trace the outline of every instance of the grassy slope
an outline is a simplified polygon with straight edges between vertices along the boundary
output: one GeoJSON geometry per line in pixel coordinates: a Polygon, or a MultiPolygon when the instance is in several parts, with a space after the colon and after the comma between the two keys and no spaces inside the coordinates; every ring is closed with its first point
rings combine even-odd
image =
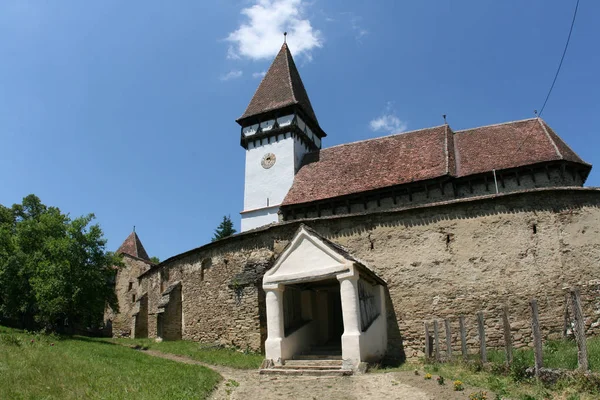
{"type": "Polygon", "coordinates": [[[25,333],[0,327],[0,399],[74,399],[87,398],[120,399],[127,398],[138,399],[193,398],[198,399],[206,398],[221,379],[219,374],[207,368],[159,359],[120,346],[81,337],[67,338],[25,333]]]}
{"type": "Polygon", "coordinates": [[[151,339],[104,339],[112,342],[132,346],[138,346],[167,353],[185,356],[195,360],[214,365],[219,365],[242,369],[258,369],[264,358],[261,354],[249,352],[242,352],[232,349],[218,348],[191,341],[166,341],[158,343],[151,339]]]}

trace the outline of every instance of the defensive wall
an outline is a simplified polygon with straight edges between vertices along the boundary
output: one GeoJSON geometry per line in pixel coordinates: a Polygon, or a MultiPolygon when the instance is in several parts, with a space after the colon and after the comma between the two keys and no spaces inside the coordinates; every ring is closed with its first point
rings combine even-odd
{"type": "Polygon", "coordinates": [[[300,219],[261,228],[214,242],[167,259],[138,278],[135,326],[150,337],[156,337],[159,329],[185,339],[236,346],[243,349],[262,351],[266,334],[266,320],[262,277],[282,251],[300,225],[305,224],[345,249],[372,269],[387,283],[388,355],[392,358],[421,356],[424,348],[423,321],[450,318],[454,334],[458,336],[458,316],[465,315],[467,324],[467,339],[473,352],[477,347],[476,311],[484,311],[488,346],[503,345],[502,306],[508,305],[513,338],[515,346],[528,346],[531,342],[529,299],[537,298],[544,338],[560,338],[565,326],[565,287],[581,286],[588,333],[600,332],[600,281],[600,188],[564,188],[534,189],[513,193],[495,194],[397,209],[350,215],[300,219]],[[181,316],[169,315],[170,310],[180,310],[181,316]]]}

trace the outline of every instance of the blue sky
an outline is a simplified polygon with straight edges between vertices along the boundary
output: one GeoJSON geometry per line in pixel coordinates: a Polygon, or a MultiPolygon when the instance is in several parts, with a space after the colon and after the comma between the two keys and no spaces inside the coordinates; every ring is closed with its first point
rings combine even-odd
{"type": "MultiPolygon", "coordinates": [[[[241,115],[282,42],[282,31],[289,31],[288,41],[321,125],[328,134],[324,147],[404,131],[440,125],[444,113],[454,130],[533,117],[533,109],[540,109],[552,80],[567,36],[575,1],[557,0],[388,1],[322,0],[182,0],[175,2],[151,1],[52,1],[2,0],[0,8],[0,204],[11,205],[30,193],[74,216],[94,212],[109,241],[108,248],[115,250],[135,226],[148,252],[163,259],[207,242],[224,214],[231,214],[238,230],[243,200],[244,150],[239,144],[239,127],[234,120],[241,115]]],[[[600,55],[598,51],[600,2],[583,0],[562,71],[543,117],[583,159],[600,167],[598,119],[600,115],[600,55]]],[[[600,172],[593,168],[587,186],[600,186],[600,172]]]]}

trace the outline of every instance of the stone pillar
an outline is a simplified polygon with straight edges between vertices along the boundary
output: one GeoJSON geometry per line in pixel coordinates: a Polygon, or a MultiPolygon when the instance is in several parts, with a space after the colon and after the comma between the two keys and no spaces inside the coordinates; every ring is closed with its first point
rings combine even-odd
{"type": "Polygon", "coordinates": [[[349,272],[337,276],[341,286],[340,287],[344,332],[342,336],[342,355],[344,366],[350,368],[355,368],[361,360],[361,349],[360,342],[361,336],[360,317],[360,309],[358,291],[358,281],[359,277],[358,273],[352,265],[349,272]]]}
{"type": "Polygon", "coordinates": [[[263,286],[266,293],[267,333],[267,338],[265,344],[265,355],[267,360],[271,360],[275,363],[280,364],[282,360],[284,331],[283,298],[283,285],[273,284],[263,286]]]}

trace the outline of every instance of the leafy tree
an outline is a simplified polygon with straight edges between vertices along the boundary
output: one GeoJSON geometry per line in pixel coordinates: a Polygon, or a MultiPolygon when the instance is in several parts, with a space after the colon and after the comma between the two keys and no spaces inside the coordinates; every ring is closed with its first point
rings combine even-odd
{"type": "Polygon", "coordinates": [[[236,231],[233,226],[233,222],[231,220],[230,216],[224,216],[222,221],[215,231],[213,236],[212,241],[215,241],[232,235],[236,233],[236,231]]]}
{"type": "Polygon", "coordinates": [[[36,195],[28,195],[21,204],[16,204],[9,208],[0,205],[0,303],[0,318],[19,323],[26,327],[44,327],[55,330],[64,328],[65,324],[87,327],[100,325],[106,304],[117,307],[115,295],[111,283],[115,274],[114,266],[122,265],[120,257],[105,250],[106,241],[99,226],[90,224],[94,218],[93,214],[72,219],[57,208],[44,205],[36,195]]]}
{"type": "Polygon", "coordinates": [[[150,256],[150,261],[151,261],[156,264],[160,263],[160,259],[158,257],[154,256],[152,256],[151,258],[150,256]]]}

